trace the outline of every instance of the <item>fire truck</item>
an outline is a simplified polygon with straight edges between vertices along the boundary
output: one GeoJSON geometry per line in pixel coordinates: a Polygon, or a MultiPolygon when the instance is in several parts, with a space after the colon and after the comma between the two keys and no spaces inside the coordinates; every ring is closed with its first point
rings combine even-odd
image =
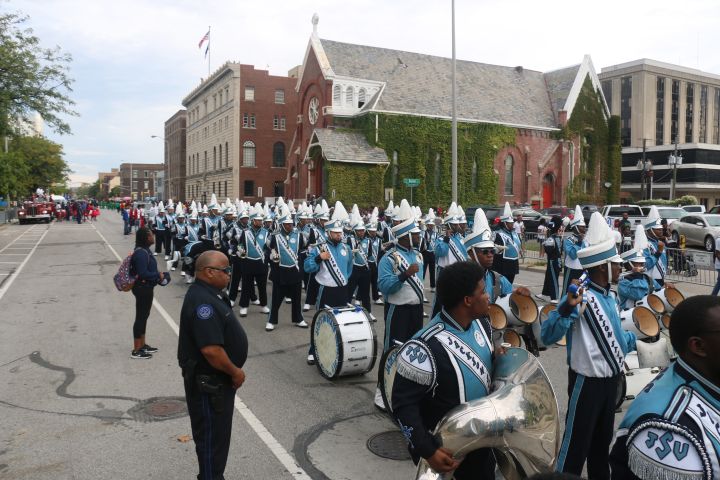
{"type": "Polygon", "coordinates": [[[17,212],[17,217],[20,224],[35,222],[42,222],[49,223],[51,222],[54,210],[54,203],[37,199],[33,200],[24,201],[22,205],[17,212]]]}

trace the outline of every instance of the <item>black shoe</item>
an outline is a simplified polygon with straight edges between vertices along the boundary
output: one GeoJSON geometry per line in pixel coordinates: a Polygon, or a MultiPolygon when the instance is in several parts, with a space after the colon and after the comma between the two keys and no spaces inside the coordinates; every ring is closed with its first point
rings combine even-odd
{"type": "Polygon", "coordinates": [[[155,347],[153,347],[147,344],[145,344],[140,350],[145,352],[148,353],[155,353],[159,351],[159,349],[155,347]]]}
{"type": "Polygon", "coordinates": [[[152,358],[152,354],[148,353],[145,351],[141,349],[142,350],[133,350],[131,353],[130,358],[133,359],[148,359],[152,358]]]}

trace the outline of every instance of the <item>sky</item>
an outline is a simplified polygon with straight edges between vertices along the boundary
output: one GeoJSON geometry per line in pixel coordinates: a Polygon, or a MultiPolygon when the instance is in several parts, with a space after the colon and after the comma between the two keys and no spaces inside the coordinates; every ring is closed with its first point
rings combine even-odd
{"type": "MultiPolygon", "coordinates": [[[[45,136],[63,145],[73,184],[96,181],[98,171],[108,171],[124,162],[163,163],[164,141],[150,136],[163,134],[164,122],[182,107],[182,99],[208,75],[208,62],[197,43],[211,27],[210,58],[212,72],[228,60],[268,69],[272,75],[286,75],[289,69],[302,63],[312,29],[312,14],[319,14],[318,34],[325,39],[451,57],[451,0],[284,0],[256,1],[234,0],[0,0],[0,11],[22,12],[30,17],[29,25],[45,47],[59,46],[72,55],[71,76],[75,81],[72,94],[79,117],[68,118],[73,134],[58,136],[46,127],[45,136]]],[[[647,57],[720,75],[720,6],[716,0],[605,0],[601,2],[580,0],[455,0],[457,59],[546,71],[581,63],[584,54],[590,54],[597,73],[604,67],[647,57]]]]}

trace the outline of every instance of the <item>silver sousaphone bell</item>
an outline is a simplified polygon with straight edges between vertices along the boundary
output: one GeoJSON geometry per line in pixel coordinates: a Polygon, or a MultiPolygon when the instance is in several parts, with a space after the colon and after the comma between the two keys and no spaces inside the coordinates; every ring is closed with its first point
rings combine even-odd
{"type": "MultiPolygon", "coordinates": [[[[557,400],[551,384],[539,361],[526,350],[510,347],[506,353],[495,358],[492,392],[489,396],[460,405],[447,413],[436,426],[434,434],[439,444],[450,450],[455,458],[460,459],[479,448],[493,448],[498,462],[498,466],[505,479],[517,479],[553,470],[559,450],[561,437],[557,400]]],[[[424,458],[420,460],[415,480],[438,480],[443,477],[432,469],[424,458]]]]}

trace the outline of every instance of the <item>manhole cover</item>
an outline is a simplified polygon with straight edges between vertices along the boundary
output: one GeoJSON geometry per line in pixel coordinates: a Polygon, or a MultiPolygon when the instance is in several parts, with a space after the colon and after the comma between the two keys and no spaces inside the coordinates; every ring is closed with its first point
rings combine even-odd
{"type": "Polygon", "coordinates": [[[411,459],[408,449],[406,439],[399,430],[392,430],[377,434],[369,438],[367,442],[367,448],[376,455],[384,458],[396,460],[406,460],[411,459]]]}
{"type": "Polygon", "coordinates": [[[127,412],[134,420],[145,422],[151,422],[160,421],[182,417],[187,415],[187,409],[185,399],[181,397],[153,397],[142,401],[137,404],[127,412]]]}

